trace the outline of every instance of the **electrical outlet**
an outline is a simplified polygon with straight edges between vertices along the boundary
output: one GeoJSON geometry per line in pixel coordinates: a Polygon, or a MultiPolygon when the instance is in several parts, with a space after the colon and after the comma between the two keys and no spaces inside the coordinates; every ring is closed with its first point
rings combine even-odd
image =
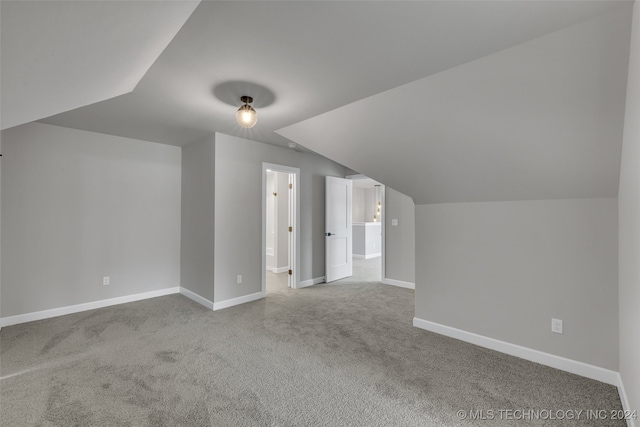
{"type": "Polygon", "coordinates": [[[398,219],[392,219],[391,221],[391,225],[394,226],[398,226],[398,219]]]}
{"type": "Polygon", "coordinates": [[[551,327],[552,332],[560,334],[563,334],[563,320],[559,319],[552,318],[551,327]]]}
{"type": "Polygon", "coordinates": [[[241,284],[242,282],[242,275],[237,275],[237,284],[241,284]]]}
{"type": "Polygon", "coordinates": [[[103,276],[103,285],[106,286],[106,285],[110,285],[110,278],[109,276],[105,276],[104,278],[103,276]]]}

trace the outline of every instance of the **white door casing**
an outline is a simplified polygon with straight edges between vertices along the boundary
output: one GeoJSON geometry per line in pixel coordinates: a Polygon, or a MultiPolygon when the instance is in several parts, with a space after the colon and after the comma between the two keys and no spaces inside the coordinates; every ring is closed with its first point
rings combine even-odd
{"type": "Polygon", "coordinates": [[[326,283],[353,275],[352,248],[352,181],[347,179],[332,177],[326,177],[325,200],[325,245],[326,283]]]}
{"type": "Polygon", "coordinates": [[[266,294],[266,267],[267,217],[266,213],[267,209],[267,175],[268,171],[275,171],[287,173],[290,177],[290,182],[293,186],[289,193],[289,223],[292,227],[292,232],[289,233],[289,267],[291,274],[288,280],[289,287],[298,288],[300,280],[300,234],[297,229],[300,223],[300,169],[287,166],[267,163],[263,163],[262,166],[262,229],[262,293],[266,294]]]}
{"type": "MultiPolygon", "coordinates": [[[[289,226],[288,239],[288,256],[290,269],[295,264],[296,256],[295,248],[296,248],[295,238],[296,234],[292,230],[297,230],[298,226],[296,219],[296,208],[295,201],[296,199],[294,190],[297,186],[296,181],[296,175],[292,173],[289,173],[288,178],[288,189],[289,194],[288,201],[288,222],[289,226]]],[[[288,276],[288,288],[295,288],[296,284],[293,273],[288,276]]]]}

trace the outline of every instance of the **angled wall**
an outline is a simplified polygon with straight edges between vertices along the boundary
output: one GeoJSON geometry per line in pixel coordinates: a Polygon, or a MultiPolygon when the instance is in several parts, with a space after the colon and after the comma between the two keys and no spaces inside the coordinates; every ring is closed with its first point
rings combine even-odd
{"type": "Polygon", "coordinates": [[[640,266],[640,123],[639,119],[640,115],[640,7],[636,1],[633,14],[633,23],[626,103],[626,111],[622,155],[618,204],[619,210],[619,295],[620,374],[628,397],[629,409],[640,410],[640,339],[640,266]]]}
{"type": "Polygon", "coordinates": [[[384,280],[390,280],[402,285],[415,286],[415,206],[412,198],[389,187],[385,187],[385,276],[384,280]],[[393,220],[398,220],[395,226],[393,220]]]}
{"type": "Polygon", "coordinates": [[[213,135],[200,141],[194,142],[182,147],[182,185],[181,248],[181,264],[180,283],[182,287],[208,300],[213,302],[214,290],[214,235],[215,162],[215,136],[213,135]]]}

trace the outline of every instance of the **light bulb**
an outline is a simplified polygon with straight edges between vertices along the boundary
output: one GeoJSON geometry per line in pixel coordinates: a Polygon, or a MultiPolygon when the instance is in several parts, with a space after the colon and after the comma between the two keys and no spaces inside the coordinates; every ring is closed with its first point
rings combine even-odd
{"type": "Polygon", "coordinates": [[[252,98],[243,96],[241,99],[245,104],[241,106],[238,110],[236,114],[236,118],[239,125],[245,128],[252,128],[257,122],[257,112],[247,103],[254,102],[252,98]]]}

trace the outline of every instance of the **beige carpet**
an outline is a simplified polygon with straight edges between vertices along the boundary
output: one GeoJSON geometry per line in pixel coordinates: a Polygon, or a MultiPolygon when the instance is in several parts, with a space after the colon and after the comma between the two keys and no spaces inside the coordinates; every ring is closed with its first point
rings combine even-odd
{"type": "Polygon", "coordinates": [[[625,425],[601,420],[553,420],[526,422],[499,418],[499,410],[610,410],[622,408],[615,387],[518,359],[412,327],[413,291],[370,282],[345,281],[297,290],[283,289],[269,294],[264,300],[213,312],[179,295],[174,295],[4,328],[0,333],[0,419],[2,426],[412,426],[499,425],[625,425]],[[494,421],[461,419],[456,415],[462,410],[486,415],[493,411],[494,421]]]}

